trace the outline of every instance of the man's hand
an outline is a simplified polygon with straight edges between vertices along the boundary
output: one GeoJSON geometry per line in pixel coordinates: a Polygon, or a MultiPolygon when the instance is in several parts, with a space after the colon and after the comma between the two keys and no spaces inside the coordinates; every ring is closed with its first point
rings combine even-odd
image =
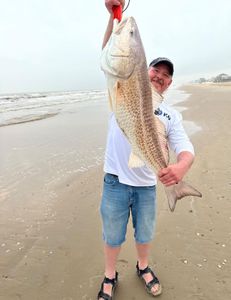
{"type": "Polygon", "coordinates": [[[173,165],[169,165],[167,168],[161,169],[158,173],[158,177],[161,182],[166,186],[169,186],[178,183],[183,177],[186,172],[177,164],[171,164],[173,165]]]}
{"type": "Polygon", "coordinates": [[[117,6],[121,4],[122,4],[122,7],[124,7],[124,4],[125,0],[105,0],[105,5],[111,15],[112,13],[112,8],[114,5],[117,6]]]}
{"type": "Polygon", "coordinates": [[[189,169],[192,164],[194,159],[194,155],[189,152],[184,151],[179,154],[177,158],[177,163],[169,165],[169,166],[165,168],[160,170],[157,175],[158,175],[159,180],[166,186],[170,186],[171,185],[176,184],[183,179],[184,176],[189,169]]]}

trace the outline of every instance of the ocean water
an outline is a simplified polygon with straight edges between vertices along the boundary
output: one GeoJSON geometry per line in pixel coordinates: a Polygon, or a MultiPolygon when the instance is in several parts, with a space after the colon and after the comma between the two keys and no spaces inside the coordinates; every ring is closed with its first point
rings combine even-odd
{"type": "Polygon", "coordinates": [[[77,104],[83,102],[85,103],[101,101],[105,99],[106,95],[105,91],[100,91],[92,90],[90,91],[64,92],[33,93],[32,93],[0,95],[0,126],[4,126],[34,121],[52,117],[62,112],[70,110],[75,110],[77,104]]]}
{"type": "MultiPolygon", "coordinates": [[[[107,101],[107,91],[91,90],[89,91],[79,91],[59,92],[37,93],[12,94],[4,95],[0,95],[0,127],[10,125],[36,121],[55,116],[61,113],[70,111],[74,112],[79,107],[78,104],[87,104],[107,101]]],[[[186,100],[190,95],[174,86],[175,87],[169,89],[165,95],[165,99],[169,104],[174,106],[177,110],[181,112],[186,109],[181,103],[186,100]]],[[[184,123],[186,130],[190,135],[200,130],[200,127],[194,123],[189,121],[184,121],[184,123]]]]}

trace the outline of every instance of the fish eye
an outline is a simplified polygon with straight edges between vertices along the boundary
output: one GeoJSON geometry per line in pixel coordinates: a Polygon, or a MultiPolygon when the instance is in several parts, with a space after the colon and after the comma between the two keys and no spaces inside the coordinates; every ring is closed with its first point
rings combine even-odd
{"type": "Polygon", "coordinates": [[[133,30],[130,30],[130,35],[133,36],[134,32],[133,30]]]}

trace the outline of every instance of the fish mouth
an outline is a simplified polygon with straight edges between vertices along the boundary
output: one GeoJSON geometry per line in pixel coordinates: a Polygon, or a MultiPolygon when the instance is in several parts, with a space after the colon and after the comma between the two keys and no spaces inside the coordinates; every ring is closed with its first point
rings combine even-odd
{"type": "Polygon", "coordinates": [[[128,55],[120,55],[112,54],[111,57],[122,58],[127,58],[130,56],[128,55]]]}
{"type": "Polygon", "coordinates": [[[131,64],[127,64],[126,62],[127,62],[130,56],[131,55],[117,53],[119,54],[110,54],[110,56],[106,57],[106,62],[108,67],[107,69],[107,73],[111,74],[111,75],[121,79],[127,79],[133,74],[135,66],[131,64]]]}

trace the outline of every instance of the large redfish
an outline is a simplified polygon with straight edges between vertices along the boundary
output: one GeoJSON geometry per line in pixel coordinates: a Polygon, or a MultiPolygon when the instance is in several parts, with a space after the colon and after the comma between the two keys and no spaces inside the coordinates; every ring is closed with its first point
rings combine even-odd
{"type": "MultiPolygon", "coordinates": [[[[145,54],[137,25],[133,17],[129,17],[120,22],[114,21],[114,26],[112,34],[102,53],[101,62],[101,67],[105,74],[107,79],[110,105],[119,126],[124,133],[131,145],[132,152],[128,163],[130,167],[140,167],[145,164],[155,171],[166,168],[169,163],[169,152],[165,129],[164,125],[153,112],[159,105],[162,100],[162,96],[153,89],[148,75],[145,54]]],[[[182,181],[177,184],[165,188],[171,212],[174,210],[177,200],[187,196],[195,196],[202,197],[201,193],[182,181]]]]}

